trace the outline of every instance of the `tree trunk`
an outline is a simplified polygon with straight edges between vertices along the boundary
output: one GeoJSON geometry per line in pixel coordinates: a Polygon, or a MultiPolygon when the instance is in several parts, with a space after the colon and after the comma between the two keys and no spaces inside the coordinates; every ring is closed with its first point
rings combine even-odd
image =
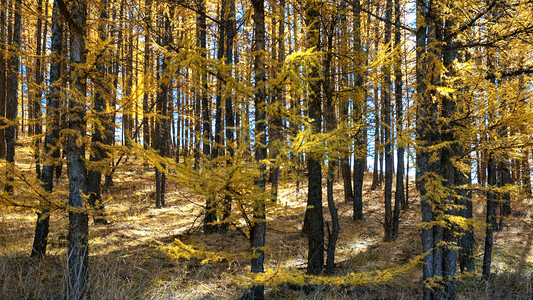
{"type": "MultiPolygon", "coordinates": [[[[227,77],[229,80],[233,75],[232,71],[233,69],[233,58],[235,31],[236,31],[235,24],[235,0],[227,0],[228,10],[225,18],[226,30],[226,63],[229,67],[227,77]]],[[[234,134],[235,121],[234,123],[233,100],[230,92],[225,99],[225,109],[226,141],[227,155],[229,156],[228,163],[229,165],[234,156],[234,145],[235,141],[234,134]]],[[[223,220],[225,221],[231,216],[231,196],[225,194],[224,205],[223,220]]],[[[221,229],[223,232],[227,231],[228,224],[226,222],[222,224],[221,229]]]]}
{"type": "Polygon", "coordinates": [[[532,194],[531,181],[531,175],[529,160],[529,153],[528,149],[522,149],[522,160],[521,158],[522,170],[521,174],[522,180],[522,184],[523,190],[527,196],[532,194]]]}
{"type": "MultiPolygon", "coordinates": [[[[143,145],[146,150],[150,147],[150,130],[149,121],[147,115],[149,112],[149,103],[150,91],[152,67],[151,61],[150,50],[151,41],[148,26],[145,30],[146,33],[144,37],[144,70],[143,83],[144,87],[143,96],[143,116],[142,120],[143,124],[143,145]]],[[[151,0],[145,0],[145,22],[151,27],[151,18],[152,4],[151,0]]]]}
{"type": "MultiPolygon", "coordinates": [[[[279,149],[282,138],[283,125],[282,121],[283,115],[283,109],[285,105],[285,101],[283,83],[279,83],[281,84],[274,87],[273,100],[271,104],[271,112],[270,112],[272,121],[271,125],[272,127],[272,131],[270,136],[271,140],[272,158],[276,163],[272,170],[272,189],[273,201],[277,201],[280,169],[278,162],[280,153],[279,149]]],[[[280,0],[278,8],[279,10],[277,17],[278,18],[277,22],[279,25],[277,40],[276,42],[278,46],[277,53],[277,64],[275,69],[274,67],[274,72],[278,73],[282,67],[285,59],[285,42],[284,38],[285,32],[285,0],[280,0]]]]}
{"type": "MultiPolygon", "coordinates": [[[[364,55],[361,40],[361,25],[360,14],[361,8],[360,1],[356,0],[353,7],[354,21],[354,48],[356,60],[354,67],[354,73],[355,79],[354,86],[355,90],[354,107],[354,123],[363,127],[364,129],[364,123],[363,112],[365,104],[363,76],[363,70],[364,64],[363,57],[364,55]]],[[[354,195],[353,210],[353,220],[355,221],[363,219],[363,198],[362,194],[363,188],[365,166],[366,146],[363,140],[363,130],[358,130],[355,139],[355,149],[356,149],[354,157],[354,186],[353,191],[354,195]]]]}
{"type": "MultiPolygon", "coordinates": [[[[17,123],[18,100],[19,70],[21,42],[21,16],[20,12],[22,3],[21,0],[16,0],[14,7],[14,21],[13,36],[11,46],[13,50],[11,54],[8,73],[9,83],[9,89],[6,107],[6,119],[16,124],[14,125],[9,125],[6,129],[5,140],[6,138],[6,162],[12,165],[9,168],[14,167],[15,159],[15,145],[17,134],[17,123]]],[[[13,176],[8,169],[7,174],[7,182],[5,186],[5,191],[9,194],[13,194],[14,190],[12,184],[8,183],[14,181],[13,176]]]]}
{"type": "MultiPolygon", "coordinates": [[[[427,27],[426,20],[427,13],[426,6],[426,0],[416,0],[417,25],[416,40],[416,74],[417,90],[416,107],[417,111],[416,122],[416,129],[417,140],[422,142],[431,141],[431,137],[428,131],[430,114],[432,107],[426,107],[426,77],[427,73],[426,54],[427,27]]],[[[429,151],[425,148],[419,147],[416,154],[417,160],[417,182],[421,197],[422,222],[429,224],[433,219],[432,205],[429,199],[425,196],[427,193],[425,176],[429,169],[429,151]]],[[[423,299],[427,300],[432,299],[432,291],[427,281],[434,276],[433,263],[433,229],[430,227],[423,227],[421,236],[422,242],[422,251],[424,255],[423,262],[423,278],[424,282],[423,299]]]]}
{"type": "MultiPolygon", "coordinates": [[[[43,150],[44,152],[42,174],[41,178],[43,187],[46,191],[51,192],[53,188],[53,180],[55,159],[59,157],[59,150],[53,150],[59,138],[59,102],[60,92],[59,87],[55,84],[61,76],[61,67],[58,58],[62,57],[61,48],[63,33],[63,26],[60,20],[58,3],[55,0],[52,15],[52,26],[51,49],[52,57],[55,57],[50,66],[50,92],[46,110],[47,114],[46,131],[43,150]]],[[[49,209],[43,208],[37,214],[37,218],[31,256],[34,257],[44,256],[46,253],[49,229],[49,209]]]]}
{"type": "MultiPolygon", "coordinates": [[[[33,134],[40,136],[42,134],[41,111],[42,90],[41,86],[43,82],[43,77],[41,64],[42,46],[42,22],[41,18],[37,18],[36,43],[36,50],[35,73],[35,92],[33,102],[33,113],[32,117],[35,123],[33,126],[33,134]]],[[[41,159],[40,150],[41,138],[39,137],[35,139],[33,147],[36,172],[37,178],[41,179],[41,159]]],[[[42,0],[39,0],[37,4],[37,10],[38,14],[42,14],[42,0]]],[[[46,30],[44,34],[46,42],[46,30]]]]}
{"type": "Polygon", "coordinates": [[[493,233],[494,229],[497,225],[496,210],[497,206],[494,191],[490,190],[496,188],[497,181],[496,176],[496,167],[494,158],[492,153],[490,152],[488,162],[488,173],[487,177],[488,185],[487,200],[486,223],[487,223],[485,241],[483,261],[482,272],[483,278],[484,276],[487,280],[490,276],[491,270],[491,263],[493,244],[493,233]]]}
{"type": "MultiPolygon", "coordinates": [[[[371,190],[376,190],[380,183],[379,175],[383,169],[378,169],[380,160],[380,150],[381,145],[380,138],[380,129],[381,125],[380,112],[380,104],[379,97],[378,84],[374,83],[373,85],[374,115],[374,151],[373,172],[371,190]]],[[[374,35],[375,36],[374,43],[374,52],[376,56],[379,50],[379,23],[374,25],[375,30],[374,35]]],[[[379,6],[377,6],[376,11],[377,15],[379,15],[379,6]]],[[[376,69],[374,72],[378,72],[376,69]]]]}
{"type": "MultiPolygon", "coordinates": [[[[223,133],[222,128],[222,122],[223,110],[222,106],[223,80],[221,71],[217,71],[217,78],[215,110],[215,122],[214,143],[213,148],[211,154],[211,159],[217,158],[221,154],[222,148],[223,133]]],[[[218,27],[219,32],[218,33],[217,58],[218,60],[223,61],[225,54],[224,48],[225,44],[225,40],[226,36],[225,31],[226,0],[221,0],[219,15],[220,23],[218,27]]]]}
{"type": "MultiPolygon", "coordinates": [[[[323,85],[325,98],[324,109],[325,126],[327,132],[331,132],[335,130],[337,126],[334,103],[333,99],[334,93],[334,77],[331,73],[331,68],[333,57],[333,45],[334,31],[336,23],[334,21],[330,20],[326,30],[327,38],[327,50],[324,62],[324,74],[323,85]]],[[[337,210],[335,206],[333,191],[334,177],[334,171],[337,158],[336,159],[334,151],[330,151],[328,155],[327,184],[327,198],[328,206],[330,213],[332,227],[330,231],[328,225],[328,237],[326,266],[325,273],[332,274],[335,266],[335,250],[339,232],[339,222],[337,210]]]]}
{"type": "MultiPolygon", "coordinates": [[[[395,54],[394,72],[395,78],[395,92],[397,135],[397,159],[396,180],[395,203],[399,202],[402,209],[407,209],[407,204],[404,191],[404,182],[403,177],[405,169],[404,166],[404,147],[402,139],[403,139],[403,115],[402,80],[402,74],[401,65],[402,61],[401,40],[401,32],[399,26],[395,26],[394,38],[395,54]]],[[[395,20],[395,24],[401,24],[401,13],[400,0],[394,0],[395,20]]],[[[396,234],[398,233],[398,228],[397,223],[394,226],[396,234]]]]}
{"type": "MultiPolygon", "coordinates": [[[[169,157],[169,148],[171,143],[170,138],[170,121],[168,109],[171,96],[169,92],[171,81],[168,77],[170,76],[168,68],[168,59],[166,52],[162,52],[161,74],[160,83],[160,90],[157,95],[157,100],[156,107],[157,113],[162,117],[157,119],[155,124],[156,150],[158,150],[161,157],[169,157]]],[[[155,173],[156,177],[156,207],[159,208],[166,206],[165,196],[166,198],[166,165],[163,163],[159,163],[159,167],[156,167],[155,173]]],[[[171,26],[171,19],[173,18],[172,9],[170,15],[164,18],[164,26],[165,30],[162,43],[166,48],[170,45],[172,37],[171,26]]]]}
{"type": "MultiPolygon", "coordinates": [[[[308,183],[308,197],[306,214],[307,222],[304,226],[307,232],[309,243],[307,274],[316,275],[321,274],[324,264],[324,228],[322,204],[322,174],[320,157],[320,153],[307,153],[308,183]]],[[[316,64],[311,67],[309,76],[310,80],[309,87],[309,117],[313,120],[311,124],[313,133],[321,133],[322,112],[321,107],[321,93],[319,68],[316,64]]],[[[320,51],[320,32],[319,13],[315,3],[311,3],[306,9],[305,22],[308,28],[307,47],[316,51],[320,51]]]]}
{"type": "Polygon", "coordinates": [[[78,142],[84,137],[86,130],[85,126],[86,84],[82,77],[84,70],[78,66],[85,64],[85,57],[86,53],[85,42],[87,8],[85,0],[76,0],[71,3],[70,44],[70,56],[71,86],[75,95],[69,99],[68,117],[71,133],[68,137],[66,152],[69,184],[69,213],[68,254],[67,258],[68,264],[68,279],[66,289],[66,298],[73,299],[79,299],[83,297],[87,287],[88,249],[88,215],[84,208],[84,197],[87,193],[86,180],[86,168],[84,159],[85,155],[84,146],[78,142]]]}
{"type": "MultiPolygon", "coordinates": [[[[93,150],[90,156],[90,160],[94,167],[88,170],[87,179],[87,190],[89,197],[89,203],[95,211],[94,222],[101,224],[107,224],[104,208],[101,196],[101,183],[102,175],[101,166],[97,163],[102,161],[108,157],[108,153],[103,146],[104,142],[104,138],[107,133],[104,125],[101,130],[98,126],[94,126],[91,141],[91,145],[93,150]]],[[[94,101],[94,111],[96,115],[97,122],[105,125],[110,123],[109,118],[105,116],[107,109],[107,104],[105,98],[109,93],[109,89],[106,85],[107,81],[105,80],[107,73],[105,64],[101,60],[97,62],[96,69],[99,75],[98,78],[105,78],[100,82],[96,82],[97,86],[94,101]]],[[[106,39],[106,33],[104,20],[107,20],[107,9],[108,5],[107,0],[102,0],[100,10],[100,22],[98,25],[98,34],[101,43],[106,39]]]]}
{"type": "MultiPolygon", "coordinates": [[[[266,184],[265,172],[266,168],[262,161],[267,158],[266,139],[266,94],[265,85],[266,81],[265,64],[265,59],[264,55],[266,38],[265,33],[265,25],[264,0],[252,0],[253,10],[253,17],[255,32],[255,46],[254,63],[255,85],[255,128],[256,140],[255,159],[259,165],[260,173],[259,178],[256,184],[259,190],[260,195],[264,192],[266,184]]],[[[251,273],[260,273],[264,272],[264,252],[266,229],[265,201],[259,196],[254,200],[253,224],[250,235],[250,240],[252,248],[251,273]]],[[[253,299],[264,299],[264,285],[254,285],[251,290],[253,299]]]]}
{"type": "MultiPolygon", "coordinates": [[[[393,155],[391,135],[392,122],[391,115],[391,95],[390,95],[392,88],[390,64],[386,63],[383,69],[383,74],[385,81],[382,87],[383,103],[383,107],[382,109],[385,123],[384,126],[384,130],[385,170],[385,176],[384,199],[385,202],[384,241],[390,242],[395,240],[393,211],[392,208],[392,190],[393,172],[392,168],[393,162],[393,155]]],[[[385,25],[385,44],[388,45],[387,52],[391,52],[391,45],[390,45],[392,29],[392,16],[393,4],[392,0],[386,0],[386,18],[387,22],[385,25]]]]}
{"type": "MultiPolygon", "coordinates": [[[[7,90],[6,85],[7,81],[6,64],[6,57],[5,57],[7,41],[6,38],[6,24],[7,22],[6,17],[5,0],[0,1],[0,6],[4,9],[0,9],[0,118],[6,117],[6,108],[7,90]]],[[[6,154],[6,150],[5,129],[1,127],[3,127],[5,123],[0,120],[0,159],[4,159],[6,154]]]]}

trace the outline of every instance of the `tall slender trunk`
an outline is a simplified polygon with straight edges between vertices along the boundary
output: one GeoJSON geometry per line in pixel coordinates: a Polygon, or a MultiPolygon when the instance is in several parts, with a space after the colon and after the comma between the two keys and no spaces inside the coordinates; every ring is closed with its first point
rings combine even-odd
{"type": "MultiPolygon", "coordinates": [[[[350,166],[350,161],[349,150],[348,148],[345,155],[344,153],[340,160],[340,168],[342,172],[343,182],[344,198],[345,202],[352,202],[354,199],[354,195],[352,185],[352,174],[350,166]]],[[[343,36],[349,35],[348,26],[349,23],[347,18],[346,3],[344,0],[341,4],[340,21],[341,30],[340,31],[343,36]]],[[[350,101],[348,97],[341,97],[340,110],[340,120],[344,123],[349,123],[349,103],[350,101]]],[[[349,81],[348,77],[349,67],[343,64],[341,73],[342,73],[340,84],[342,90],[348,89],[349,81]]],[[[341,53],[348,53],[348,44],[344,42],[339,42],[341,51],[341,53]]],[[[345,135],[348,139],[348,134],[345,135]]],[[[358,13],[355,10],[354,13],[358,13]]]]}
{"type": "MultiPolygon", "coordinates": [[[[307,153],[308,180],[308,197],[306,214],[307,222],[306,228],[309,242],[307,273],[317,275],[321,273],[324,265],[324,226],[322,204],[322,171],[320,157],[320,153],[307,153]]],[[[313,133],[320,133],[322,125],[321,92],[319,68],[317,64],[311,67],[309,76],[310,80],[309,87],[309,117],[313,120],[311,124],[313,133]]],[[[317,7],[318,3],[313,1],[306,9],[305,22],[308,28],[307,48],[311,49],[314,48],[316,52],[320,50],[320,33],[319,12],[317,7]]]]}
{"type": "MultiPolygon", "coordinates": [[[[54,0],[54,5],[52,13],[52,22],[51,53],[54,58],[50,65],[50,90],[49,97],[46,108],[47,117],[46,126],[46,131],[43,148],[44,153],[43,160],[43,165],[41,177],[43,187],[46,191],[51,192],[53,188],[53,180],[55,159],[59,156],[59,150],[54,150],[59,138],[59,100],[60,94],[59,87],[55,84],[61,76],[61,66],[58,60],[62,57],[61,48],[63,33],[63,26],[60,20],[58,3],[54,0]]],[[[37,219],[35,229],[35,234],[31,254],[32,257],[44,256],[46,253],[49,229],[49,209],[45,207],[37,213],[37,219]]]]}
{"type": "MultiPolygon", "coordinates": [[[[393,162],[393,157],[391,133],[392,124],[391,113],[391,92],[392,88],[390,64],[387,61],[383,67],[383,74],[385,81],[382,87],[383,103],[384,127],[385,175],[384,200],[385,202],[385,216],[384,227],[385,231],[384,240],[389,242],[395,240],[393,211],[392,208],[392,190],[393,172],[392,168],[393,162]]],[[[388,45],[387,52],[391,52],[391,45],[390,45],[392,30],[392,18],[393,4],[392,0],[386,0],[386,18],[387,22],[385,25],[385,44],[388,45]]]]}
{"type": "MultiPolygon", "coordinates": [[[[6,64],[6,59],[5,54],[7,44],[6,33],[6,13],[5,4],[6,0],[0,1],[0,6],[4,9],[0,9],[0,118],[6,117],[6,108],[7,90],[6,85],[7,81],[6,64]]],[[[5,159],[6,149],[5,130],[4,128],[0,128],[0,155],[0,159],[5,159]]],[[[0,120],[0,126],[3,127],[4,122],[0,120]]]]}
{"type": "MultiPolygon", "coordinates": [[[[426,56],[426,40],[428,36],[426,19],[427,13],[426,0],[416,0],[416,6],[417,22],[416,43],[416,80],[417,84],[416,105],[417,114],[416,119],[416,129],[417,140],[423,143],[431,141],[431,136],[428,131],[428,127],[430,123],[430,115],[432,107],[427,107],[425,102],[427,97],[426,82],[427,69],[426,56]]],[[[427,196],[426,183],[426,176],[429,170],[429,151],[425,148],[419,147],[416,154],[417,162],[417,184],[420,191],[421,199],[422,222],[427,223],[432,222],[433,218],[432,204],[427,196]]],[[[428,286],[426,281],[430,280],[434,275],[433,262],[433,230],[430,226],[429,228],[422,228],[422,251],[425,255],[423,261],[423,278],[424,282],[423,299],[428,300],[432,298],[432,290],[428,286]]]]}
{"type": "MultiPolygon", "coordinates": [[[[264,55],[266,38],[265,33],[265,23],[264,0],[252,0],[253,10],[253,17],[255,33],[254,65],[255,87],[254,107],[255,113],[255,161],[260,164],[260,174],[256,184],[261,194],[265,190],[266,182],[265,174],[266,166],[261,162],[267,158],[266,139],[266,90],[265,86],[266,82],[265,59],[264,55]]],[[[251,273],[260,273],[264,272],[264,252],[266,229],[265,201],[259,196],[254,200],[253,225],[251,229],[250,238],[252,248],[251,273]]],[[[254,285],[251,292],[253,299],[264,299],[264,285],[254,285]]]]}
{"type": "MultiPolygon", "coordinates": [[[[157,149],[161,157],[168,157],[171,143],[170,138],[170,121],[168,109],[169,109],[169,102],[173,101],[169,91],[171,88],[171,81],[169,78],[170,74],[168,74],[168,59],[166,51],[161,54],[162,56],[160,86],[160,90],[157,95],[156,109],[158,114],[162,117],[157,119],[155,123],[156,151],[157,149]]],[[[163,163],[159,163],[159,166],[155,168],[156,182],[156,207],[159,208],[166,206],[166,165],[163,163]]],[[[169,46],[172,40],[172,34],[171,21],[173,18],[172,9],[170,15],[164,17],[164,34],[162,42],[165,48],[169,46]]]]}
{"type": "MultiPolygon", "coordinates": [[[[380,105],[378,84],[374,82],[373,86],[374,118],[374,151],[373,172],[371,190],[375,190],[380,184],[379,176],[383,169],[379,169],[379,165],[381,154],[380,149],[382,146],[380,139],[380,130],[381,126],[380,109],[380,105]]],[[[379,48],[379,31],[379,23],[374,24],[374,34],[376,38],[374,40],[374,55],[378,54],[379,48]]],[[[379,5],[376,8],[376,14],[379,15],[379,5]]],[[[375,67],[374,71],[377,75],[377,70],[375,67]]]]}
{"type": "MultiPolygon", "coordinates": [[[[41,111],[41,107],[42,91],[41,86],[43,82],[43,77],[41,64],[42,46],[42,22],[41,18],[37,18],[36,39],[36,49],[35,72],[35,93],[33,96],[33,113],[32,118],[34,119],[33,134],[39,136],[42,134],[41,111]]],[[[35,139],[33,147],[37,178],[41,178],[41,159],[40,150],[41,138],[39,137],[35,139]]],[[[43,1],[39,0],[37,4],[37,10],[38,14],[42,14],[42,7],[43,1]]],[[[46,30],[44,34],[46,42],[46,30]]]]}
{"type": "Polygon", "coordinates": [[[151,41],[149,30],[151,24],[152,0],[145,0],[145,21],[148,27],[145,29],[144,44],[144,70],[143,83],[144,87],[143,96],[143,116],[142,120],[143,124],[143,145],[146,150],[150,147],[150,130],[149,121],[147,115],[149,112],[149,103],[151,79],[152,68],[151,59],[151,53],[150,49],[151,41]]]}
{"type": "MultiPolygon", "coordinates": [[[[395,61],[394,65],[395,85],[395,94],[397,134],[397,159],[396,180],[395,203],[398,202],[403,210],[407,208],[407,203],[405,198],[403,177],[405,168],[404,167],[404,147],[402,139],[403,139],[403,108],[402,85],[402,72],[401,65],[402,61],[401,56],[402,56],[401,45],[401,34],[400,27],[397,25],[394,31],[395,61]]],[[[400,0],[394,0],[395,22],[397,24],[401,24],[401,11],[400,0]]],[[[398,223],[396,221],[394,227],[394,231],[398,234],[398,223]]],[[[395,222],[397,218],[394,217],[395,222]]]]}
{"type": "Polygon", "coordinates": [[[531,178],[530,164],[529,161],[530,151],[526,148],[527,149],[522,149],[522,156],[521,160],[522,170],[521,174],[522,184],[522,188],[526,195],[532,195],[531,178]]]}
{"type": "MultiPolygon", "coordinates": [[[[354,110],[353,114],[355,124],[365,128],[363,112],[365,104],[365,95],[363,78],[364,58],[364,54],[361,39],[361,16],[360,18],[361,5],[359,0],[355,0],[353,9],[354,19],[354,48],[356,60],[354,63],[354,73],[355,79],[354,86],[356,93],[353,102],[354,110]]],[[[363,197],[362,193],[363,189],[364,174],[365,168],[366,144],[364,144],[363,135],[363,129],[357,132],[355,139],[355,150],[356,148],[354,159],[354,186],[353,190],[354,194],[353,211],[353,220],[363,220],[363,197]]]]}
{"type": "MultiPolygon", "coordinates": [[[[234,41],[236,28],[235,27],[235,0],[228,0],[227,6],[228,6],[227,14],[225,18],[226,32],[226,49],[225,47],[226,54],[225,56],[228,69],[227,79],[229,80],[233,75],[233,63],[234,41]]],[[[234,149],[235,137],[234,139],[235,126],[233,104],[233,99],[231,93],[227,93],[225,100],[225,107],[226,143],[227,155],[229,156],[228,163],[230,165],[234,155],[234,149]]],[[[230,216],[231,212],[231,196],[225,195],[224,204],[223,221],[227,220],[230,216]]],[[[227,231],[228,223],[223,223],[221,227],[222,231],[227,231]]]]}
{"type": "Polygon", "coordinates": [[[68,116],[71,133],[68,137],[66,152],[69,184],[69,205],[71,209],[69,213],[68,254],[67,258],[68,264],[68,279],[66,289],[66,298],[73,299],[79,299],[83,297],[87,288],[88,248],[88,215],[84,208],[84,197],[87,193],[85,157],[85,147],[78,142],[84,137],[86,129],[85,121],[86,89],[85,78],[81,78],[84,71],[81,67],[86,61],[86,50],[85,46],[87,7],[85,0],[77,0],[72,2],[71,7],[72,22],[70,24],[70,55],[71,87],[74,91],[73,96],[69,100],[68,116]]]}
{"type": "MultiPolygon", "coordinates": [[[[98,165],[88,170],[87,179],[87,190],[89,197],[89,203],[95,211],[94,223],[107,224],[105,213],[101,195],[101,188],[102,172],[98,165]]],[[[109,88],[106,86],[107,82],[105,79],[97,83],[96,91],[94,101],[94,111],[96,115],[97,122],[101,124],[108,125],[110,122],[109,118],[105,115],[107,110],[107,104],[105,98],[109,93],[109,88]]],[[[106,127],[100,128],[95,125],[91,139],[91,145],[93,150],[90,156],[91,163],[98,163],[108,158],[108,153],[103,146],[106,133],[106,127]]],[[[107,0],[102,0],[100,9],[100,18],[98,26],[98,35],[101,43],[106,39],[105,23],[107,20],[107,10],[108,4],[107,0]]],[[[105,64],[101,60],[97,62],[96,68],[100,78],[106,78],[107,72],[105,64]]]]}
{"type": "MultiPolygon", "coordinates": [[[[214,143],[213,148],[211,152],[211,158],[217,158],[221,154],[222,150],[222,143],[223,137],[222,124],[223,110],[222,106],[223,90],[223,75],[221,71],[217,71],[217,78],[215,110],[215,122],[214,143]]],[[[218,27],[219,32],[218,33],[217,58],[218,60],[222,61],[226,54],[224,50],[226,34],[225,22],[226,0],[221,0],[220,6],[219,17],[220,23],[218,27]]],[[[215,213],[214,211],[211,213],[215,213]]]]}
{"type": "MultiPolygon", "coordinates": [[[[270,112],[272,123],[271,122],[272,131],[270,136],[271,140],[272,157],[275,161],[279,160],[280,151],[279,150],[280,145],[279,144],[282,140],[283,122],[282,124],[283,116],[283,109],[285,105],[285,101],[283,83],[274,87],[273,98],[270,112]]],[[[284,37],[285,33],[285,0],[280,0],[278,6],[279,11],[277,16],[279,25],[276,44],[277,44],[277,64],[273,71],[276,73],[280,71],[285,59],[285,41],[284,37]]],[[[272,172],[272,189],[273,201],[277,200],[279,180],[280,169],[276,161],[276,166],[273,167],[272,172]]]]}
{"type": "Polygon", "coordinates": [[[488,185],[487,200],[486,221],[487,225],[486,230],[484,251],[482,269],[482,273],[483,277],[488,278],[490,277],[491,269],[491,264],[493,244],[493,232],[497,225],[496,210],[497,206],[494,191],[490,190],[496,188],[497,181],[496,176],[496,165],[495,160],[492,153],[490,152],[488,162],[488,173],[487,177],[488,185]]]}
{"type": "MultiPolygon", "coordinates": [[[[334,30],[337,23],[332,20],[330,20],[326,30],[327,38],[327,47],[324,62],[324,74],[323,85],[325,98],[324,109],[325,128],[327,132],[331,132],[335,130],[337,126],[333,95],[334,97],[334,77],[331,71],[333,58],[333,46],[334,30]]],[[[335,205],[333,191],[335,165],[337,161],[337,157],[335,157],[335,151],[329,151],[328,156],[327,181],[327,196],[328,208],[330,212],[332,228],[328,228],[328,237],[326,267],[325,272],[329,274],[333,273],[335,264],[335,250],[339,232],[339,222],[337,209],[335,205]]]]}
{"type": "MultiPolygon", "coordinates": [[[[13,50],[10,57],[8,74],[9,84],[9,89],[6,107],[6,119],[16,124],[10,125],[6,128],[6,133],[5,137],[6,141],[6,161],[14,167],[15,159],[15,145],[17,134],[17,125],[18,100],[19,70],[21,42],[21,16],[20,11],[22,3],[21,0],[16,0],[14,4],[13,36],[11,46],[13,50]]],[[[8,183],[14,181],[13,176],[9,170],[7,170],[7,182],[5,186],[5,191],[10,194],[14,192],[12,184],[8,183]]]]}

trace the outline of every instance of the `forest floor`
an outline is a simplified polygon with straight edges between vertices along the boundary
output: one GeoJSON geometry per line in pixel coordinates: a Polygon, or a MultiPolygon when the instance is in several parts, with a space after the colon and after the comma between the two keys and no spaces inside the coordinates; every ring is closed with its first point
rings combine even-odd
{"type": "MultiPolygon", "coordinates": [[[[110,191],[105,196],[109,225],[90,224],[89,297],[95,299],[237,299],[242,296],[249,282],[249,243],[242,231],[236,230],[208,235],[201,233],[201,216],[203,199],[169,181],[168,187],[167,206],[155,209],[153,168],[144,168],[140,162],[130,159],[126,168],[117,171],[110,191]],[[170,254],[179,246],[181,258],[170,254]]],[[[293,284],[277,284],[275,277],[304,275],[307,259],[307,240],[300,234],[307,196],[305,183],[297,192],[295,184],[282,184],[276,211],[267,217],[266,249],[265,266],[272,274],[272,284],[266,286],[266,298],[271,299],[409,299],[421,297],[421,264],[412,262],[421,252],[420,231],[417,225],[420,220],[420,202],[412,181],[410,185],[410,206],[401,216],[399,240],[393,243],[383,243],[383,195],[381,189],[370,190],[371,174],[366,174],[363,191],[365,220],[352,222],[352,203],[345,203],[341,182],[335,183],[334,192],[340,220],[340,235],[337,243],[335,272],[331,275],[340,279],[355,274],[365,274],[366,281],[360,285],[338,284],[322,284],[304,287],[293,284]]],[[[0,211],[0,299],[60,299],[65,283],[67,212],[52,213],[47,256],[40,261],[29,257],[33,239],[36,216],[32,211],[13,208],[0,211]]],[[[529,199],[513,199],[513,215],[505,220],[503,229],[496,233],[493,256],[493,276],[488,283],[479,277],[483,255],[484,228],[480,227],[475,230],[476,243],[475,256],[477,274],[463,275],[458,282],[458,297],[464,299],[533,299],[533,201],[529,199]]],[[[29,150],[17,152],[19,166],[31,175],[32,169],[29,150]]],[[[484,202],[482,197],[475,197],[475,219],[484,222],[484,202]]],[[[67,182],[64,174],[58,183],[59,189],[65,189],[67,182]]],[[[326,222],[330,220],[326,204],[324,210],[326,222]]],[[[18,199],[23,200],[24,194],[17,194],[18,199]]]]}

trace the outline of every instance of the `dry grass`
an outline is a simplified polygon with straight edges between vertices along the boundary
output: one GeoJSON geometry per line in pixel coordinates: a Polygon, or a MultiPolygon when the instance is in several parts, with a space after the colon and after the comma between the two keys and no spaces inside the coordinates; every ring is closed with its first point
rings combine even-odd
{"type": "MultiPolygon", "coordinates": [[[[110,225],[90,225],[90,242],[89,297],[94,299],[237,299],[243,295],[243,285],[235,279],[249,271],[248,240],[238,231],[233,230],[225,234],[203,235],[199,228],[202,199],[170,183],[166,208],[155,209],[153,197],[153,171],[132,163],[129,167],[116,173],[115,185],[106,196],[110,225]],[[163,247],[172,243],[177,238],[186,244],[213,252],[224,251],[229,258],[218,262],[203,264],[197,259],[172,259],[163,247]]],[[[0,299],[61,299],[65,281],[66,213],[57,212],[52,215],[48,255],[41,261],[28,256],[32,241],[35,217],[32,212],[11,210],[0,212],[0,299]]],[[[337,266],[334,277],[353,273],[382,270],[406,263],[421,252],[418,222],[420,205],[416,200],[402,217],[399,240],[395,243],[381,243],[383,208],[381,191],[371,191],[369,176],[364,185],[364,201],[365,221],[354,223],[351,219],[351,203],[342,203],[342,185],[336,184],[335,191],[341,225],[341,230],[336,254],[337,266]]],[[[532,204],[523,201],[516,201],[514,208],[516,212],[506,223],[506,227],[496,235],[493,268],[495,275],[490,284],[477,277],[465,277],[458,284],[459,299],[532,299],[533,247],[532,204]]],[[[265,265],[270,268],[282,267],[305,272],[307,242],[300,232],[306,198],[305,187],[296,192],[294,186],[286,185],[281,189],[278,212],[269,216],[265,265]]],[[[267,297],[274,299],[403,299],[421,298],[421,272],[418,266],[414,271],[397,276],[394,281],[376,285],[332,287],[328,286],[298,287],[287,285],[267,287],[267,297]]],[[[483,220],[483,200],[476,202],[476,218],[483,220]]],[[[482,245],[484,236],[483,232],[476,232],[478,245],[482,245]]],[[[477,249],[477,267],[481,262],[483,249],[477,249]]],[[[21,160],[27,170],[31,173],[32,167],[28,161],[21,160]]],[[[410,186],[412,198],[416,199],[414,186],[410,186]]],[[[325,207],[326,221],[330,217],[325,207]]],[[[59,184],[64,185],[66,180],[62,179],[59,184]]]]}

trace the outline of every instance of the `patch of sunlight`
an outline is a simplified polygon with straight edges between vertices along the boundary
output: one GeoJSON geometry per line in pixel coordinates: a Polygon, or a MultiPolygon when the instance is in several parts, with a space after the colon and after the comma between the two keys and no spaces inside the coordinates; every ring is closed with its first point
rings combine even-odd
{"type": "Polygon", "coordinates": [[[369,247],[377,241],[377,239],[373,238],[368,238],[366,239],[357,241],[353,241],[342,245],[339,245],[337,250],[340,255],[354,255],[366,250],[369,247]]]}
{"type": "Polygon", "coordinates": [[[282,268],[289,268],[287,269],[295,268],[299,268],[307,265],[307,263],[304,258],[294,258],[296,259],[291,259],[284,261],[281,265],[282,268]]]}

